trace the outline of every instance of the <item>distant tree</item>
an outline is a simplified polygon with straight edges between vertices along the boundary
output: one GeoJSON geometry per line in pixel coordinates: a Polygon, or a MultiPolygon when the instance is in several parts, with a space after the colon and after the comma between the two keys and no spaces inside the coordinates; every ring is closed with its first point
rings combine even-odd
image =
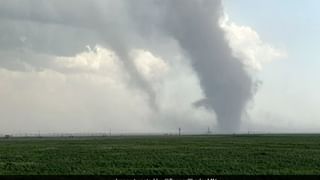
{"type": "Polygon", "coordinates": [[[8,135],[5,135],[4,138],[6,139],[8,139],[12,136],[8,135]]]}

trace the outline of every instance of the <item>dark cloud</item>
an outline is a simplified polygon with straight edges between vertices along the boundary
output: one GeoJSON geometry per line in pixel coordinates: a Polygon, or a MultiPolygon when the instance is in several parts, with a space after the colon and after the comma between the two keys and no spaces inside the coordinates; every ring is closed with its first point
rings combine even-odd
{"type": "Polygon", "coordinates": [[[134,30],[127,14],[125,1],[101,1],[97,0],[91,1],[84,0],[68,1],[56,0],[52,1],[30,0],[25,1],[0,1],[0,12],[1,24],[7,29],[3,34],[11,39],[1,39],[0,46],[7,48],[25,48],[26,46],[36,52],[51,54],[58,56],[71,56],[84,50],[87,45],[102,44],[114,50],[123,61],[126,68],[131,77],[130,84],[134,86],[139,87],[145,91],[149,95],[150,105],[155,106],[155,94],[152,89],[145,80],[141,77],[132,61],[129,57],[129,52],[131,44],[131,40],[134,35],[134,30]],[[24,42],[21,41],[21,38],[25,38],[24,42]]]}
{"type": "Polygon", "coordinates": [[[181,46],[191,58],[193,67],[199,76],[201,85],[206,97],[206,103],[216,112],[220,128],[223,130],[233,131],[238,129],[240,124],[242,114],[246,107],[247,102],[252,98],[252,81],[245,70],[243,64],[237,59],[232,56],[231,50],[224,37],[224,33],[218,24],[222,9],[220,1],[205,1],[183,0],[167,1],[166,12],[166,16],[164,24],[164,28],[168,33],[178,40],[181,46]]]}
{"type": "MultiPolygon", "coordinates": [[[[150,85],[137,70],[129,54],[131,48],[142,48],[151,49],[157,52],[164,52],[156,46],[154,42],[159,42],[159,48],[165,38],[174,40],[191,60],[193,68],[199,77],[201,86],[206,98],[206,104],[216,112],[220,128],[224,130],[238,130],[242,114],[252,95],[252,82],[240,61],[232,56],[230,48],[224,38],[224,33],[218,24],[222,9],[220,0],[137,0],[133,1],[127,0],[45,0],[27,0],[23,1],[15,0],[2,0],[0,4],[0,32],[2,36],[0,40],[0,47],[2,51],[11,50],[28,49],[36,53],[47,54],[58,56],[71,56],[84,50],[87,45],[100,44],[115,51],[122,60],[127,71],[131,77],[131,84],[145,91],[149,97],[149,105],[156,107],[156,94],[150,85]]],[[[42,63],[32,62],[35,66],[42,63]]]]}

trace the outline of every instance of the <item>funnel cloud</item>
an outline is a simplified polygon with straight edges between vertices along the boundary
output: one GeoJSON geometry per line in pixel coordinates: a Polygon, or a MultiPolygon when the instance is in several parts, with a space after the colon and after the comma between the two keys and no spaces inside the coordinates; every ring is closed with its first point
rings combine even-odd
{"type": "Polygon", "coordinates": [[[193,67],[199,77],[201,86],[205,94],[206,98],[200,101],[205,103],[207,108],[212,108],[215,112],[217,116],[219,125],[221,130],[233,131],[238,130],[241,120],[242,114],[246,107],[247,102],[252,98],[252,81],[240,60],[232,56],[231,50],[225,39],[224,33],[220,27],[218,22],[222,14],[222,7],[220,1],[208,1],[178,0],[167,2],[166,15],[164,29],[178,41],[181,46],[191,58],[193,67]]]}
{"type": "MultiPolygon", "coordinates": [[[[81,58],[76,63],[82,63],[81,68],[75,69],[81,65],[68,64],[64,66],[56,64],[57,57],[73,57],[77,57],[87,51],[87,47],[94,47],[98,45],[115,53],[128,79],[124,81],[128,91],[138,91],[153,113],[160,115],[162,109],[169,106],[162,104],[160,90],[165,84],[164,80],[154,80],[143,75],[139,70],[130,54],[134,49],[143,49],[158,59],[163,59],[163,68],[175,63],[175,57],[180,57],[184,64],[190,64],[198,79],[203,96],[191,96],[198,98],[187,102],[194,109],[204,106],[207,110],[215,112],[217,120],[217,125],[220,130],[233,132],[239,130],[242,116],[246,109],[247,103],[251,100],[253,81],[246,71],[245,66],[239,59],[233,56],[232,51],[225,37],[225,33],[219,25],[219,21],[223,15],[223,8],[220,0],[137,0],[133,1],[127,0],[45,0],[2,0],[0,4],[0,48],[3,57],[0,63],[0,67],[10,71],[25,72],[30,71],[30,66],[37,71],[49,70],[64,74],[78,74],[85,69],[82,66],[87,66],[91,65],[81,58]]],[[[170,88],[180,92],[189,90],[185,89],[170,88]]],[[[142,105],[138,106],[131,105],[130,108],[144,108],[142,105]]],[[[101,67],[98,63],[91,66],[97,69],[101,67]]],[[[159,69],[160,74],[165,74],[165,70],[159,69]]],[[[124,108],[119,113],[129,112],[124,108]]],[[[95,57],[101,58],[97,52],[95,57]]],[[[148,68],[146,64],[142,66],[142,68],[148,68]]],[[[178,114],[171,117],[180,117],[178,114]]]]}

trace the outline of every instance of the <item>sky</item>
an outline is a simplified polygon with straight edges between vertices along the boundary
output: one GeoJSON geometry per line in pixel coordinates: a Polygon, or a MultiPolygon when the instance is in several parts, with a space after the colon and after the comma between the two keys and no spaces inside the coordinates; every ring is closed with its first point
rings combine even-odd
{"type": "Polygon", "coordinates": [[[23,2],[15,0],[0,1],[0,134],[13,133],[70,133],[107,132],[111,129],[115,132],[176,132],[179,127],[185,132],[206,132],[208,127],[217,132],[317,132],[320,128],[320,112],[316,110],[320,104],[319,66],[317,43],[320,39],[318,34],[320,26],[318,6],[320,2],[314,0],[300,1],[296,0],[284,1],[269,0],[262,1],[246,0],[198,1],[180,0],[174,1],[138,0],[134,3],[124,0],[64,1],[51,1],[27,0],[23,2]]]}
{"type": "Polygon", "coordinates": [[[264,82],[255,99],[255,109],[252,113],[260,118],[268,124],[268,118],[279,123],[280,124],[273,124],[269,123],[270,126],[279,126],[279,130],[304,131],[317,131],[319,128],[319,121],[320,115],[317,111],[320,101],[318,93],[320,89],[319,82],[320,78],[318,70],[320,66],[318,49],[317,44],[320,39],[319,33],[320,23],[318,20],[320,13],[317,9],[319,2],[314,0],[302,1],[295,0],[293,1],[258,1],[248,0],[240,2],[229,0],[224,0],[225,9],[232,20],[240,24],[244,24],[249,26],[257,31],[262,39],[287,52],[287,57],[281,60],[270,63],[262,68],[264,69],[256,75],[264,82]],[[266,114],[269,117],[265,119],[266,114]]]}

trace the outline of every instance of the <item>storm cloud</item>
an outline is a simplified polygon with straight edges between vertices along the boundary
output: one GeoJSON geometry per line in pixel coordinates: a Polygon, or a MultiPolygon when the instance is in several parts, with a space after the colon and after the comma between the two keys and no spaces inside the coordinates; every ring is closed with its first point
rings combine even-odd
{"type": "MultiPolygon", "coordinates": [[[[223,8],[219,0],[139,0],[135,1],[123,0],[49,0],[45,1],[39,0],[5,0],[0,2],[0,49],[1,57],[0,67],[15,71],[28,71],[29,66],[39,70],[47,69],[62,73],[71,73],[80,71],[82,69],[72,69],[68,58],[78,55],[99,45],[114,52],[116,57],[121,61],[120,65],[128,76],[126,83],[128,90],[134,93],[136,89],[145,94],[145,101],[156,115],[164,106],[161,102],[163,97],[159,92],[159,86],[164,87],[163,82],[155,85],[155,81],[143,74],[135,62],[132,52],[136,49],[143,49],[153,54],[152,56],[161,57],[168,66],[173,64],[178,55],[184,64],[190,64],[198,79],[203,95],[195,104],[205,105],[206,109],[214,111],[216,115],[219,129],[226,131],[237,131],[240,126],[242,116],[246,109],[247,102],[251,100],[253,81],[245,70],[245,66],[240,60],[233,56],[231,48],[225,38],[225,33],[218,23],[223,14],[223,8]],[[56,64],[58,56],[64,58],[59,58],[60,66],[56,64]],[[61,64],[69,63],[68,67],[61,64]]],[[[124,108],[118,113],[127,113],[128,109],[124,108]]],[[[189,89],[177,89],[178,94],[189,89]]],[[[196,109],[188,99],[188,106],[196,109]]],[[[165,118],[173,118],[179,115],[169,115],[165,118]]],[[[178,109],[185,105],[178,105],[174,108],[178,109]]]]}

